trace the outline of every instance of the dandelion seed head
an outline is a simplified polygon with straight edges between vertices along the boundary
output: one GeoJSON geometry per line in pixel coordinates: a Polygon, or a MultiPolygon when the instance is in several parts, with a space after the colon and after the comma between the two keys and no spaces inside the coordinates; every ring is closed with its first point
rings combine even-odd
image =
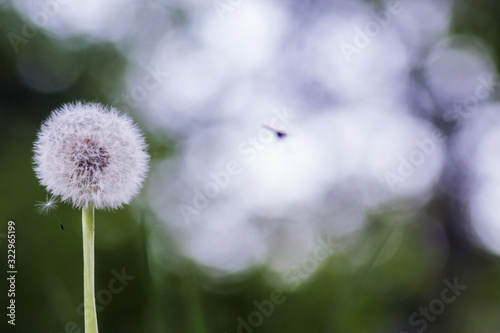
{"type": "Polygon", "coordinates": [[[77,102],[64,105],[52,113],[48,120],[43,123],[34,146],[35,171],[41,183],[53,194],[60,197],[64,201],[71,201],[75,207],[116,208],[128,203],[139,192],[149,169],[149,156],[146,151],[147,147],[144,139],[140,131],[129,117],[112,108],[96,103],[85,103],[77,102]]]}

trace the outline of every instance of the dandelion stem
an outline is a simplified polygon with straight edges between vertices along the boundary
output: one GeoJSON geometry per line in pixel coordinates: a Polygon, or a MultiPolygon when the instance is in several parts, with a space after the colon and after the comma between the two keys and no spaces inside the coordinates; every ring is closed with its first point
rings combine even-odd
{"type": "Polygon", "coordinates": [[[82,231],[83,245],[84,267],[84,303],[85,325],[85,333],[98,333],[95,299],[94,272],[94,235],[95,231],[94,220],[94,208],[92,207],[82,209],[82,231]]]}

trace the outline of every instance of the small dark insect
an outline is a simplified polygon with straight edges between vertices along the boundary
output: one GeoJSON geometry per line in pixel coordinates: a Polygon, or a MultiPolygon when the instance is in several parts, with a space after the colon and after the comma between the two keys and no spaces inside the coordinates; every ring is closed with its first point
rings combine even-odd
{"type": "Polygon", "coordinates": [[[288,134],[285,132],[278,130],[275,129],[266,125],[263,125],[263,127],[269,130],[270,130],[275,133],[278,139],[282,139],[286,137],[288,134]]]}

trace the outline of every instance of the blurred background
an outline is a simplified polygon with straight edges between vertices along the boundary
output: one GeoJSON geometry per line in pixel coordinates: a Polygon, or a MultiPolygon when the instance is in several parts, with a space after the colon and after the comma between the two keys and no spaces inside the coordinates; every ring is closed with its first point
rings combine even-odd
{"type": "Polygon", "coordinates": [[[407,332],[498,332],[500,328],[500,215],[496,208],[500,201],[500,81],[497,68],[500,58],[500,3],[486,0],[431,1],[291,0],[138,1],[0,0],[0,166],[1,332],[83,332],[82,284],[81,212],[65,204],[43,216],[34,207],[48,196],[32,171],[32,145],[42,121],[59,105],[74,100],[98,101],[113,106],[132,116],[145,132],[152,158],[150,175],[140,195],[124,210],[96,212],[96,287],[100,332],[407,332]],[[16,326],[7,325],[7,221],[16,222],[16,326]]]}

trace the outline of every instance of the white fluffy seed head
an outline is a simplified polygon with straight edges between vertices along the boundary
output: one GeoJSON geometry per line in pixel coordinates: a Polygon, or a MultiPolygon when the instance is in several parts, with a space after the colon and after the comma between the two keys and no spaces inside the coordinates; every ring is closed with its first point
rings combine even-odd
{"type": "Polygon", "coordinates": [[[149,156],[146,151],[147,146],[140,131],[129,117],[119,113],[116,109],[104,106],[98,103],[87,103],[77,102],[64,105],[53,112],[43,124],[34,145],[34,169],[40,181],[53,195],[60,196],[63,201],[71,201],[75,207],[116,208],[128,203],[138,194],[149,169],[149,156]]]}

